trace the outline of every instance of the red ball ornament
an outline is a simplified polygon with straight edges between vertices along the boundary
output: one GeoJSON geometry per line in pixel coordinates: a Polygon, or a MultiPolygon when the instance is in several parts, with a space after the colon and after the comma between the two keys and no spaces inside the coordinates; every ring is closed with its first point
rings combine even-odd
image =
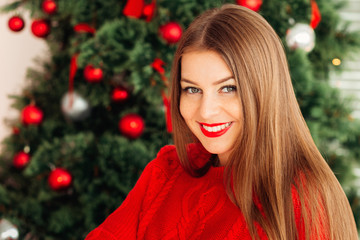
{"type": "Polygon", "coordinates": [[[136,114],[127,114],[129,115],[125,115],[119,122],[119,128],[122,134],[128,137],[128,138],[135,139],[139,137],[140,137],[143,132],[145,125],[144,127],[144,122],[143,118],[136,114]]]}
{"type": "Polygon", "coordinates": [[[262,0],[237,0],[237,4],[248,8],[252,10],[258,12],[262,4],[262,0]]]}
{"type": "Polygon", "coordinates": [[[86,81],[91,82],[93,83],[102,81],[103,77],[103,72],[101,68],[95,68],[91,65],[87,65],[84,69],[83,75],[84,73],[84,79],[85,77],[86,81]]]}
{"type": "Polygon", "coordinates": [[[177,42],[181,39],[182,33],[182,29],[180,25],[178,23],[174,22],[170,22],[160,27],[160,34],[163,39],[169,44],[173,44],[177,42]]]}
{"type": "Polygon", "coordinates": [[[20,170],[24,168],[30,161],[30,155],[26,153],[23,151],[21,151],[16,154],[13,159],[13,166],[18,169],[20,170]]]}
{"type": "Polygon", "coordinates": [[[24,107],[21,113],[21,120],[23,124],[28,125],[32,124],[34,125],[38,125],[42,122],[43,118],[43,113],[41,109],[37,107],[32,105],[27,105],[29,106],[24,107]]]}
{"type": "Polygon", "coordinates": [[[50,15],[54,14],[55,12],[56,14],[57,9],[57,5],[55,1],[53,0],[44,0],[42,4],[42,8],[44,12],[50,15]]]}
{"type": "Polygon", "coordinates": [[[49,35],[50,31],[50,25],[48,21],[43,19],[37,19],[32,22],[31,29],[32,33],[37,37],[42,38],[44,38],[49,35]]]}
{"type": "Polygon", "coordinates": [[[118,87],[114,89],[112,93],[112,100],[115,102],[122,102],[126,101],[129,97],[129,93],[128,92],[125,88],[121,87],[118,87]]]}
{"type": "Polygon", "coordinates": [[[23,19],[21,17],[17,16],[14,16],[10,18],[8,22],[8,25],[10,29],[11,30],[15,32],[19,32],[20,31],[24,28],[25,24],[23,19]]]}
{"type": "Polygon", "coordinates": [[[57,168],[53,170],[52,170],[48,178],[48,183],[51,189],[56,191],[66,189],[70,186],[72,181],[72,177],[70,173],[65,169],[61,168],[57,168]]]}

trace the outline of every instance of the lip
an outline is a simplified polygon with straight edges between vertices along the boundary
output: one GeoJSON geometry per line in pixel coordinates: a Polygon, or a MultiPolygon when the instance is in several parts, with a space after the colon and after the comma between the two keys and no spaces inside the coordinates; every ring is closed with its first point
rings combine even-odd
{"type": "Polygon", "coordinates": [[[203,134],[207,137],[213,138],[222,136],[223,135],[229,130],[232,125],[232,122],[230,122],[230,125],[224,129],[220,131],[216,132],[210,132],[206,130],[203,126],[203,125],[209,127],[214,127],[228,123],[229,122],[222,123],[218,123],[212,124],[200,123],[199,121],[200,128],[203,134]]]}

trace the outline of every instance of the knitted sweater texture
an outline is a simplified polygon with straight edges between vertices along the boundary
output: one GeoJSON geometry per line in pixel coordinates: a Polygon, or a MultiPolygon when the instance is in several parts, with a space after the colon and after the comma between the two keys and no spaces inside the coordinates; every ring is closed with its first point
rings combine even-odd
{"type": "MultiPolygon", "coordinates": [[[[116,210],[98,227],[88,234],[85,240],[115,240],[124,239],[128,240],[143,239],[162,239],[201,240],[224,239],[228,240],[237,239],[251,240],[250,235],[243,216],[239,208],[231,202],[226,193],[223,181],[224,167],[211,167],[205,175],[199,178],[191,177],[181,166],[174,146],[166,146],[161,149],[156,158],[147,165],[135,186],[120,207],[116,210]]],[[[299,206],[294,206],[297,225],[300,223],[299,206]]],[[[257,224],[257,229],[261,239],[267,239],[266,234],[257,224]]],[[[292,195],[294,203],[298,202],[292,195]]]]}

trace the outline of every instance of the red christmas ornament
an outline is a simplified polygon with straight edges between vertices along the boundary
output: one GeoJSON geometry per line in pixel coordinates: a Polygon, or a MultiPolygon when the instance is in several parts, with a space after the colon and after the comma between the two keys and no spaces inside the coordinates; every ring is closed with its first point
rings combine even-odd
{"type": "Polygon", "coordinates": [[[90,26],[89,24],[85,23],[80,23],[76,25],[73,28],[75,32],[80,33],[88,33],[95,34],[96,30],[96,29],[90,26]]]}
{"type": "Polygon", "coordinates": [[[145,125],[144,127],[144,122],[143,118],[136,114],[129,114],[125,116],[119,121],[119,128],[122,134],[128,137],[128,138],[135,139],[139,137],[140,137],[143,132],[145,125]]]}
{"type": "Polygon", "coordinates": [[[42,10],[46,13],[50,15],[52,15],[52,14],[56,13],[57,9],[57,5],[55,1],[53,0],[44,0],[42,4],[42,10]]]}
{"type": "Polygon", "coordinates": [[[178,23],[174,22],[170,22],[160,27],[160,34],[163,39],[169,44],[173,44],[177,42],[181,39],[182,33],[182,29],[180,25],[178,23]]]}
{"type": "Polygon", "coordinates": [[[140,18],[142,14],[144,6],[144,0],[128,0],[124,8],[123,13],[125,16],[130,17],[136,18],[140,18]]]}
{"type": "Polygon", "coordinates": [[[160,59],[159,58],[155,58],[153,62],[152,64],[151,62],[151,65],[155,70],[161,74],[164,74],[165,72],[165,70],[163,66],[164,65],[166,64],[160,59]]]}
{"type": "Polygon", "coordinates": [[[317,27],[321,20],[321,16],[320,11],[317,4],[315,0],[311,0],[311,18],[310,25],[314,30],[317,27]]]}
{"type": "Polygon", "coordinates": [[[21,113],[21,120],[23,124],[28,125],[32,124],[34,125],[38,125],[42,122],[43,118],[43,113],[41,109],[37,107],[32,105],[27,105],[29,106],[24,107],[21,113]]]}
{"type": "Polygon", "coordinates": [[[145,7],[143,9],[143,14],[145,17],[147,22],[150,22],[152,19],[154,15],[155,11],[155,6],[156,8],[155,2],[152,2],[152,3],[145,5],[145,7]]]}
{"type": "Polygon", "coordinates": [[[32,22],[31,29],[33,34],[37,37],[41,38],[45,38],[50,32],[50,25],[48,21],[43,19],[37,19],[32,22]]]}
{"type": "Polygon", "coordinates": [[[84,69],[84,71],[83,73],[86,80],[86,81],[94,83],[102,81],[103,77],[103,72],[101,68],[95,68],[91,65],[87,65],[84,69]]]}
{"type": "Polygon", "coordinates": [[[25,153],[24,151],[20,151],[14,156],[13,161],[13,166],[18,169],[20,170],[24,168],[29,163],[31,158],[29,154],[25,153]]]}
{"type": "Polygon", "coordinates": [[[129,97],[129,93],[128,92],[125,88],[121,87],[118,87],[114,89],[112,93],[112,100],[115,102],[122,102],[126,101],[129,97]]]}
{"type": "Polygon", "coordinates": [[[11,30],[15,32],[19,32],[20,31],[24,28],[25,24],[23,19],[21,17],[17,16],[14,16],[10,18],[8,22],[8,25],[10,29],[11,30]]]}
{"type": "Polygon", "coordinates": [[[262,0],[237,0],[237,4],[248,8],[252,10],[258,12],[262,4],[262,0]]]}
{"type": "Polygon", "coordinates": [[[56,191],[65,189],[69,187],[70,186],[72,181],[72,177],[70,173],[65,169],[61,168],[57,168],[53,170],[52,170],[48,178],[48,183],[51,189],[56,191]]]}

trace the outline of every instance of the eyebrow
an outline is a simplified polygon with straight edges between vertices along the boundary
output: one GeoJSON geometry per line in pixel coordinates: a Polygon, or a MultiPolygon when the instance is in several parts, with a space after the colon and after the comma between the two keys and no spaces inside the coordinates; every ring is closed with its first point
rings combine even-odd
{"type": "MultiPolygon", "coordinates": [[[[228,76],[230,77],[226,77],[221,79],[214,82],[213,85],[217,85],[230,80],[235,78],[232,76],[228,76]]],[[[183,78],[181,78],[180,82],[186,82],[191,84],[198,85],[198,84],[190,80],[183,78]]]]}

